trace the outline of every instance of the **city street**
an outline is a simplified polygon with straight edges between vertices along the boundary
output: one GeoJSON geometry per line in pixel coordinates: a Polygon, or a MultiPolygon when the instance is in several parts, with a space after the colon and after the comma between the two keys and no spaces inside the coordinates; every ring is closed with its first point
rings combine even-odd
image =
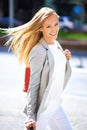
{"type": "MultiPolygon", "coordinates": [[[[24,113],[23,114],[23,109],[25,105],[26,101],[26,93],[25,93],[22,91],[24,82],[24,65],[19,64],[17,58],[10,52],[5,52],[0,50],[0,130],[23,130],[24,128],[24,124],[26,117],[24,113]]],[[[72,126],[73,130],[87,130],[87,55],[85,56],[80,57],[75,55],[73,55],[71,60],[70,62],[72,69],[72,74],[70,79],[64,92],[63,97],[63,101],[62,105],[69,119],[72,126]]]]}

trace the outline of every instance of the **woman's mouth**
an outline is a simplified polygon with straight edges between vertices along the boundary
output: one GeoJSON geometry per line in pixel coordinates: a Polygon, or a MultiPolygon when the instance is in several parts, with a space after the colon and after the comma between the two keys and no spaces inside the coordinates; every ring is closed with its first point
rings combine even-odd
{"type": "Polygon", "coordinates": [[[56,33],[51,33],[50,35],[52,36],[56,36],[58,34],[56,33]]]}

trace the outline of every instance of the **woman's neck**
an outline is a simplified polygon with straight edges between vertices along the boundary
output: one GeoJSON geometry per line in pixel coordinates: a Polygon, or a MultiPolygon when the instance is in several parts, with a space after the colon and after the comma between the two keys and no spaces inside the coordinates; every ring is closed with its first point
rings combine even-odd
{"type": "Polygon", "coordinates": [[[55,40],[48,39],[44,38],[44,39],[48,45],[53,45],[55,40]]]}

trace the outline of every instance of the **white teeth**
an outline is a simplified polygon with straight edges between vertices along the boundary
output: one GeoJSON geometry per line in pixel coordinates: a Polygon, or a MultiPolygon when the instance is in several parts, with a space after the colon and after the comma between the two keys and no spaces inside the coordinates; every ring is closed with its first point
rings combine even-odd
{"type": "Polygon", "coordinates": [[[52,33],[50,34],[55,35],[57,33],[52,33]]]}
{"type": "Polygon", "coordinates": [[[50,34],[54,36],[55,35],[56,35],[56,33],[54,34],[50,34]]]}

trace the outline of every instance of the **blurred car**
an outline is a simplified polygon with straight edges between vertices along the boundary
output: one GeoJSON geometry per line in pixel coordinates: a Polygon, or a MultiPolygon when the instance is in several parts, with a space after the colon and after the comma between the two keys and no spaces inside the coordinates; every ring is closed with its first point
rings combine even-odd
{"type": "Polygon", "coordinates": [[[70,31],[74,30],[74,23],[72,18],[68,16],[60,16],[59,21],[60,30],[66,31],[70,31]]]}
{"type": "Polygon", "coordinates": [[[15,18],[12,19],[12,23],[13,21],[12,26],[8,24],[10,24],[10,17],[1,17],[0,20],[0,28],[3,28],[14,27],[22,25],[24,23],[22,21],[15,18]]]}

